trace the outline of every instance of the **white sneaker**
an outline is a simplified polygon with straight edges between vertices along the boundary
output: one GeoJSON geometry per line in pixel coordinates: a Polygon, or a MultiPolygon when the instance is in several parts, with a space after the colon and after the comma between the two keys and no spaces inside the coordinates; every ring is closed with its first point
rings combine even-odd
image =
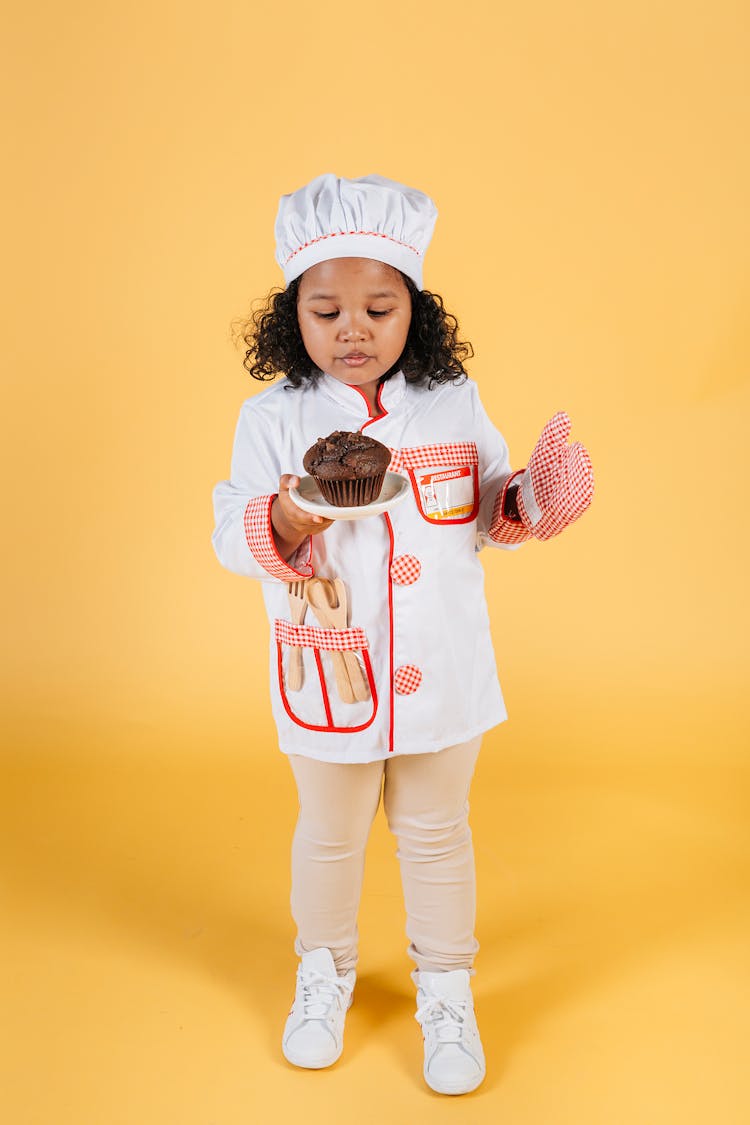
{"type": "Polygon", "coordinates": [[[340,977],[337,973],[332,955],[328,948],[323,947],[303,954],[297,971],[295,999],[286,1022],[282,1040],[282,1051],[287,1060],[296,1066],[315,1069],[327,1067],[337,1061],[342,1052],[345,1015],[352,1002],[356,973],[353,968],[340,977]]]}
{"type": "Polygon", "coordinates": [[[461,969],[448,972],[413,971],[412,978],[418,986],[416,1020],[420,1023],[424,1037],[424,1078],[430,1088],[441,1094],[461,1094],[470,1092],[477,1088],[486,1076],[485,1059],[476,1021],[468,971],[461,969]]]}

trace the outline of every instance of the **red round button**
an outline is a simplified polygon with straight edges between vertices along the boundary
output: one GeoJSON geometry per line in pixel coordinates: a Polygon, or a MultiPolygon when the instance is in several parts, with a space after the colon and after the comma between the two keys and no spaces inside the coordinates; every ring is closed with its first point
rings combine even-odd
{"type": "Polygon", "coordinates": [[[400,555],[393,559],[391,566],[391,576],[394,582],[399,585],[409,585],[414,583],[419,579],[421,571],[421,563],[415,556],[407,554],[400,555]]]}
{"type": "Polygon", "coordinates": [[[394,686],[397,693],[404,695],[412,694],[418,690],[422,680],[422,673],[420,669],[413,665],[404,665],[395,670],[394,675],[394,686]]]}

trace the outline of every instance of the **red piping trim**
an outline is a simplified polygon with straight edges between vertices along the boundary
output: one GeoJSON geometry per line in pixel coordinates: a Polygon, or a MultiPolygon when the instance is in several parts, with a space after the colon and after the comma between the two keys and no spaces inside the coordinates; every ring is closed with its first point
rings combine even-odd
{"type": "Polygon", "coordinates": [[[313,547],[313,538],[311,534],[308,538],[308,553],[307,560],[303,564],[310,572],[310,577],[314,576],[314,570],[312,565],[313,547]]]}
{"type": "MultiPolygon", "coordinates": [[[[387,513],[383,513],[389,536],[389,554],[387,571],[388,579],[389,640],[389,754],[394,751],[394,688],[393,684],[394,666],[393,592],[393,583],[391,573],[391,568],[394,555],[394,539],[392,523],[387,513]]],[[[375,421],[387,416],[388,412],[382,402],[382,394],[386,383],[381,381],[376,396],[376,404],[382,413],[369,418],[360,428],[360,433],[368,425],[375,421]]],[[[355,387],[362,395],[366,397],[359,387],[355,387]]],[[[368,655],[365,650],[364,655],[366,659],[368,655]]]]}
{"type": "Polygon", "coordinates": [[[363,657],[373,704],[372,714],[366,722],[359,725],[344,727],[333,725],[325,680],[318,651],[314,651],[329,725],[315,725],[304,722],[292,710],[288,700],[284,684],[283,667],[283,654],[281,642],[277,641],[277,655],[278,679],[281,699],[285,710],[291,721],[307,730],[324,733],[357,733],[369,727],[376,717],[378,706],[378,699],[372,667],[368,651],[363,649],[363,657]]]}
{"type": "Polygon", "coordinates": [[[376,399],[376,404],[380,409],[381,413],[374,416],[370,416],[370,405],[367,397],[360,387],[354,384],[345,384],[359,393],[364,398],[367,409],[368,418],[360,428],[360,433],[368,425],[372,422],[378,420],[387,414],[382,406],[381,395],[384,384],[381,383],[378,388],[376,399]]]}
{"type": "Polygon", "coordinates": [[[393,613],[393,583],[391,573],[394,551],[394,538],[392,524],[387,512],[382,514],[386,522],[390,538],[388,568],[388,597],[389,619],[389,745],[389,753],[393,753],[394,747],[394,636],[393,613]]]}
{"type": "Polygon", "coordinates": [[[377,710],[377,694],[373,671],[368,651],[362,649],[364,662],[371,694],[375,702],[375,710],[377,710]]]}
{"type": "MultiPolygon", "coordinates": [[[[380,413],[374,416],[368,417],[368,419],[360,429],[360,433],[367,426],[373,422],[387,415],[388,411],[383,406],[381,397],[385,383],[383,382],[378,387],[376,398],[376,405],[379,409],[380,413]]],[[[369,412],[369,402],[368,404],[368,414],[369,412]]]]}
{"type": "Polygon", "coordinates": [[[311,239],[301,245],[291,252],[286,259],[284,264],[286,265],[299,253],[304,249],[321,241],[334,237],[344,235],[366,235],[385,239],[408,249],[421,257],[422,253],[414,246],[387,234],[381,232],[361,230],[351,230],[347,231],[334,231],[311,239]]]}
{"type": "Polygon", "coordinates": [[[324,707],[329,728],[333,726],[333,719],[330,707],[330,701],[322,665],[320,654],[320,650],[314,649],[314,656],[316,663],[322,691],[324,707]]]}

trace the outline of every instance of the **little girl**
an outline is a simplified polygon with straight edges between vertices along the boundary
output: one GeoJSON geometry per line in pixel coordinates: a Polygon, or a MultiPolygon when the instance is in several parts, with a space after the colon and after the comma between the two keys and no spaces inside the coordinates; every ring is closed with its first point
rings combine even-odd
{"type": "Polygon", "coordinates": [[[558,413],[547,423],[525,469],[512,473],[505,441],[487,416],[462,362],[473,354],[439,296],[422,288],[422,264],[438,213],[425,194],[376,175],[346,180],[327,173],[281,199],[276,222],[276,256],[286,283],[245,326],[246,366],[255,379],[285,378],[243,404],[236,432],[230,479],[216,486],[214,546],[220,562],[234,572],[261,580],[271,628],[270,657],[273,715],[298,788],[300,810],[292,846],[291,908],[297,928],[297,993],[283,1033],[282,1051],[291,1064],[309,1068],[328,1067],[342,1055],[345,1014],[353,999],[358,947],[357,919],[366,844],[382,791],[386,819],[397,840],[424,1053],[424,1079],[437,1093],[460,1094],[476,1089],[486,1073],[470,985],[476,951],[474,860],[468,818],[469,788],[483,733],[506,719],[491,642],[479,550],[486,546],[513,548],[532,537],[547,540],[578,518],[592,501],[593,481],[589,456],[580,444],[568,445],[569,419],[558,413]],[[388,509],[356,519],[337,518],[336,509],[295,503],[305,450],[333,430],[366,431],[393,452],[389,469],[408,492],[388,509]]]}

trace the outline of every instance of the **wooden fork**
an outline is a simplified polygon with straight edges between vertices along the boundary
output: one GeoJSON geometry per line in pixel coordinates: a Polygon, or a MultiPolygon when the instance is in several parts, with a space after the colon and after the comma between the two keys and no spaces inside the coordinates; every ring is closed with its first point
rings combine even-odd
{"type": "MultiPolygon", "coordinates": [[[[306,580],[302,579],[288,583],[288,594],[292,624],[298,626],[303,624],[307,608],[306,589],[306,580]]],[[[289,652],[289,658],[287,678],[287,690],[296,692],[302,688],[304,675],[302,653],[302,649],[297,646],[291,646],[289,652]]]]}

